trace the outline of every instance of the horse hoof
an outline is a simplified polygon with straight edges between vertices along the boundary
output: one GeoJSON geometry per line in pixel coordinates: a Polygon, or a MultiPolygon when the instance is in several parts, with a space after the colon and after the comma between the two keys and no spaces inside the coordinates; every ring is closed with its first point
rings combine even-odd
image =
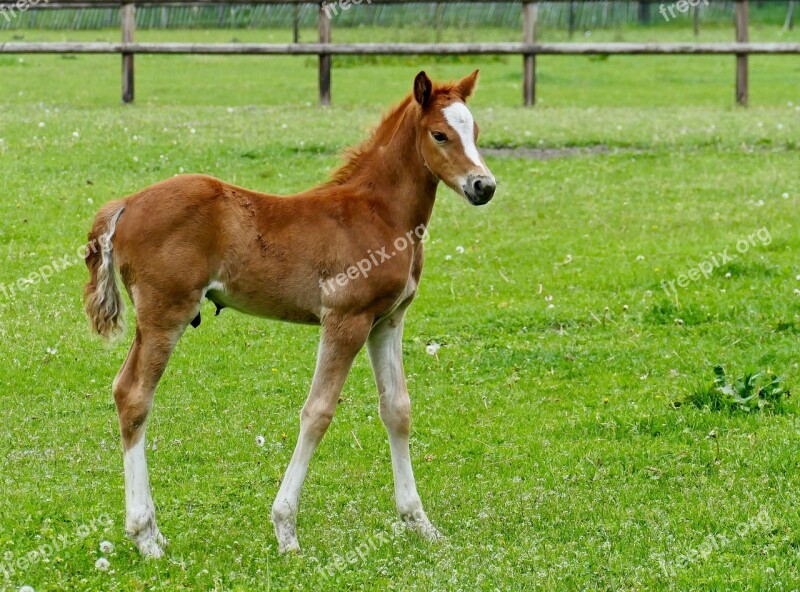
{"type": "Polygon", "coordinates": [[[293,539],[288,541],[279,541],[279,553],[284,554],[289,554],[300,553],[301,549],[297,540],[293,539]]]}
{"type": "Polygon", "coordinates": [[[431,542],[443,540],[445,537],[424,515],[416,518],[410,517],[404,517],[404,523],[408,529],[416,533],[425,540],[431,542]]]}
{"type": "MultiPolygon", "coordinates": [[[[164,553],[160,545],[157,543],[155,538],[150,538],[138,544],[139,551],[144,558],[157,560],[163,557],[164,553]]],[[[161,537],[162,541],[163,537],[161,537]]]]}
{"type": "Polygon", "coordinates": [[[300,547],[297,539],[294,521],[290,519],[279,519],[273,511],[273,521],[275,529],[275,533],[279,546],[279,553],[283,554],[288,553],[295,553],[300,551],[300,547]]]}
{"type": "Polygon", "coordinates": [[[425,541],[432,542],[441,541],[445,539],[444,535],[435,527],[430,522],[418,523],[411,528],[416,531],[425,541]]]}

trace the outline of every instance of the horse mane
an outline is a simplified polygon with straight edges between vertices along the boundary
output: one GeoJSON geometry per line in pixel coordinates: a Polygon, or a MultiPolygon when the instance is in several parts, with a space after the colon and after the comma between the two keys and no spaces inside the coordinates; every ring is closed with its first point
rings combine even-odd
{"type": "Polygon", "coordinates": [[[342,184],[353,176],[363,163],[368,160],[375,150],[387,144],[394,136],[405,112],[413,101],[413,97],[410,93],[399,103],[387,111],[382,117],[378,125],[374,127],[369,137],[356,146],[346,148],[341,155],[345,162],[333,170],[330,175],[330,184],[342,184]]]}
{"type": "MultiPolygon", "coordinates": [[[[387,144],[395,135],[403,116],[411,105],[415,104],[413,93],[409,93],[402,101],[387,111],[382,117],[378,125],[374,127],[369,137],[356,146],[346,148],[342,153],[343,163],[332,171],[330,175],[329,185],[340,185],[352,178],[354,174],[366,164],[377,149],[387,144]]],[[[460,98],[457,81],[440,83],[433,83],[433,94],[450,98],[460,98]]]]}

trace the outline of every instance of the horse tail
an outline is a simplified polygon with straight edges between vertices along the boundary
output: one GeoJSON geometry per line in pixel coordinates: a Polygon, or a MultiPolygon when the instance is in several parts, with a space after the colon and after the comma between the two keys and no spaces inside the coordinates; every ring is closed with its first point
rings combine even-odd
{"type": "Polygon", "coordinates": [[[91,330],[107,341],[123,335],[125,326],[124,304],[117,283],[112,240],[115,232],[117,223],[126,207],[119,202],[111,202],[102,208],[98,213],[88,237],[89,242],[86,248],[85,262],[89,271],[90,278],[84,289],[84,300],[85,308],[90,324],[91,330]]]}

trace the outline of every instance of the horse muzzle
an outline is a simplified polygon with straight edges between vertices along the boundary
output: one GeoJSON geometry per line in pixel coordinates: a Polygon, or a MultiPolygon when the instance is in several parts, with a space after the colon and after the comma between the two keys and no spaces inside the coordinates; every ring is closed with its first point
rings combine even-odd
{"type": "Polygon", "coordinates": [[[484,205],[492,199],[495,193],[496,187],[496,182],[493,176],[487,175],[468,175],[465,185],[462,188],[467,200],[473,205],[477,206],[484,205]]]}

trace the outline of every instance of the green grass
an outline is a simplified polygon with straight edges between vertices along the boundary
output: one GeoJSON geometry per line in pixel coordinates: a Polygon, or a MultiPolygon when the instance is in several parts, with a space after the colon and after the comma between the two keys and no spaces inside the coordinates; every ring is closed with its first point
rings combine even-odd
{"type": "MultiPolygon", "coordinates": [[[[128,343],[106,349],[88,334],[80,298],[86,269],[76,264],[10,299],[0,294],[0,562],[19,558],[66,535],[68,546],[0,583],[0,589],[30,585],[38,590],[323,589],[512,590],[790,590],[798,587],[800,426],[793,398],[782,413],[719,413],[671,403],[689,394],[721,363],[732,377],[763,370],[781,375],[790,391],[798,385],[800,138],[796,58],[753,58],[751,109],[733,107],[732,58],[629,58],[598,61],[582,58],[541,59],[541,107],[519,109],[519,60],[432,64],[427,70],[436,78],[464,75],[474,64],[483,70],[474,106],[483,145],[545,148],[609,146],[610,153],[537,162],[503,157],[488,158],[500,188],[490,207],[476,210],[444,188],[435,207],[421,291],[408,316],[404,349],[412,402],[412,454],[423,503],[447,542],[431,546],[406,533],[393,537],[394,505],[388,449],[366,356],[359,356],[331,428],[312,463],[298,515],[301,556],[279,557],[268,513],[297,434],[299,413],[312,375],[318,330],[204,309],[204,323],[183,337],[158,390],[148,433],[151,480],[161,528],[172,542],[163,561],[142,562],[124,535],[122,463],[111,385],[128,343]],[[769,229],[770,239],[668,297],[661,286],[762,228],[769,229]],[[375,547],[325,581],[317,571],[372,540],[375,547]],[[115,543],[108,573],[94,569],[103,539],[115,543]],[[75,531],[106,514],[114,523],[80,538],[75,531]],[[424,351],[430,341],[443,344],[435,358],[424,351]]],[[[304,59],[137,57],[137,105],[118,105],[118,58],[0,57],[0,284],[11,284],[80,247],[100,204],[182,171],[205,172],[246,186],[283,194],[323,181],[341,148],[357,141],[382,110],[409,89],[419,64],[349,65],[334,71],[334,108],[316,109],[314,63],[304,59]]],[[[169,33],[169,38],[225,40],[230,33],[169,33]]],[[[265,32],[235,31],[242,41],[265,32]]]]}

